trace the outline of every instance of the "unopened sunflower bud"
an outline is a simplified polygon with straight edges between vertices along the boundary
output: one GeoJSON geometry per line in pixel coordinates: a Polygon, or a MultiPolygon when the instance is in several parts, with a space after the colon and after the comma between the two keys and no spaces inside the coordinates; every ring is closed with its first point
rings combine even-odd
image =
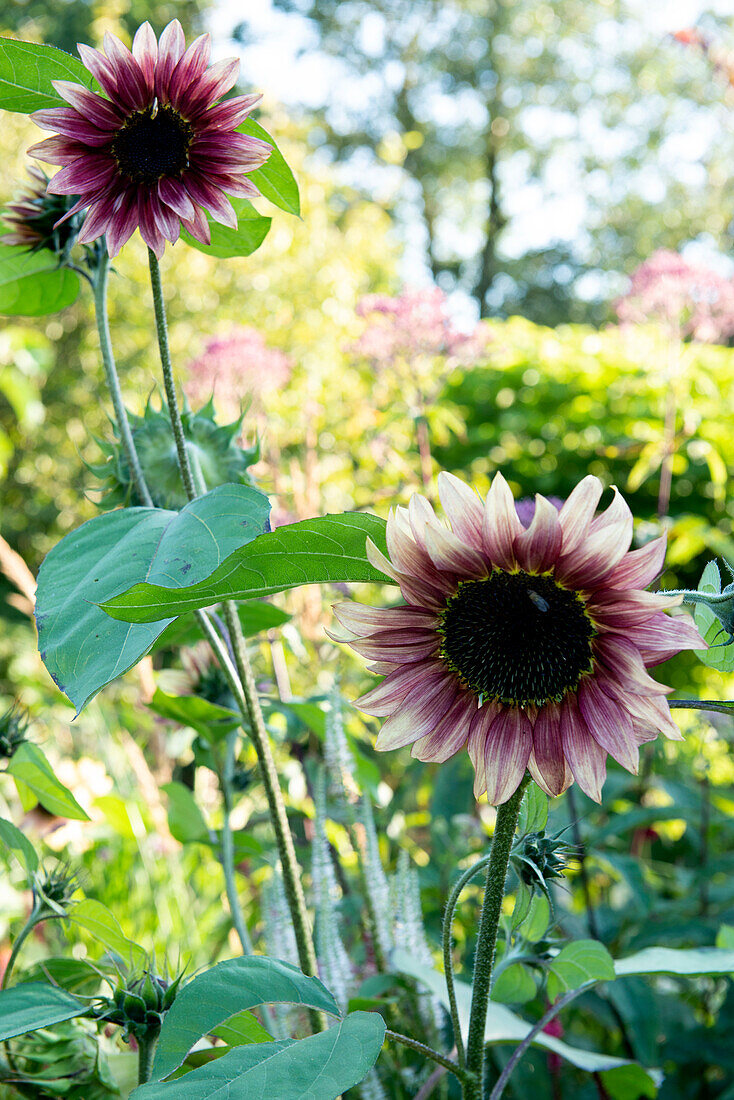
{"type": "Polygon", "coordinates": [[[511,857],[515,869],[522,882],[531,887],[539,887],[547,896],[549,880],[562,878],[570,860],[578,853],[576,847],[561,840],[561,833],[550,836],[545,836],[545,829],[527,834],[516,844],[511,857]]]}
{"type": "Polygon", "coordinates": [[[36,165],[28,167],[31,184],[17,200],[9,204],[2,217],[11,231],[0,238],[2,244],[23,246],[31,251],[49,250],[59,258],[60,263],[66,262],[78,235],[84,213],[80,212],[67,217],[77,197],[48,194],[49,177],[36,165]]]}
{"type": "Polygon", "coordinates": [[[25,735],[29,724],[27,712],[15,702],[0,718],[0,758],[10,759],[22,743],[27,739],[25,735]]]}

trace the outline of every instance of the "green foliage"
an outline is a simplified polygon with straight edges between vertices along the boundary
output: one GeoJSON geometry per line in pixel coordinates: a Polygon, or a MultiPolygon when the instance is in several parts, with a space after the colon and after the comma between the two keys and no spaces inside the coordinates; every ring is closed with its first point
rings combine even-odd
{"type": "Polygon", "coordinates": [[[145,952],[125,936],[116,918],[104,904],[94,899],[87,898],[77,904],[69,911],[68,916],[73,923],[89,932],[97,943],[121,958],[124,963],[135,968],[143,968],[147,960],[145,952]]]}
{"type": "Polygon", "coordinates": [[[103,601],[121,588],[145,577],[158,578],[175,587],[192,578],[207,576],[235,547],[253,539],[266,528],[269,509],[268,499],[252,487],[224,485],[190,503],[180,513],[162,509],[133,508],[111,512],[91,520],[61,542],[49,553],[39,574],[36,618],[43,661],[59,687],[68,695],[79,711],[108,682],[137,663],[166,625],[126,627],[107,617],[92,600],[103,601]]]}
{"type": "Polygon", "coordinates": [[[85,1002],[61,989],[45,983],[22,983],[0,991],[0,1041],[43,1028],[85,1014],[88,1008],[85,1002]]]}
{"type": "Polygon", "coordinates": [[[273,138],[261,124],[250,118],[238,128],[241,133],[256,137],[269,143],[272,147],[272,151],[264,165],[250,173],[250,177],[260,190],[263,196],[280,209],[296,216],[300,215],[300,197],[297,183],[293,174],[273,138]]]}
{"type": "Polygon", "coordinates": [[[258,956],[247,956],[225,961],[199,975],[183,987],[164,1021],[156,1051],[153,1072],[156,1080],[165,1078],[178,1067],[196,1041],[237,1013],[265,1003],[286,1002],[308,1006],[339,1016],[339,1010],[332,996],[319,980],[302,974],[296,967],[281,961],[258,956]]]}
{"type": "MultiPolygon", "coordinates": [[[[731,611],[730,603],[708,605],[704,603],[695,603],[694,616],[699,631],[710,647],[706,650],[697,651],[697,656],[702,663],[723,673],[734,672],[734,638],[732,634],[731,611]]],[[[702,593],[717,595],[722,594],[721,574],[717,563],[713,560],[705,567],[697,590],[702,593]]]]}
{"type": "Polygon", "coordinates": [[[88,816],[78,803],[70,791],[60,782],[42,751],[37,745],[26,741],[20,745],[8,764],[7,773],[32,793],[31,806],[37,801],[50,813],[73,819],[88,820],[88,816]]]}
{"type": "Polygon", "coordinates": [[[377,1058],[384,1039],[385,1027],[381,1017],[376,1013],[354,1012],[328,1030],[298,1041],[291,1040],[235,1047],[223,1056],[171,1083],[150,1083],[134,1090],[133,1100],[206,1100],[224,1092],[255,1097],[276,1096],[281,1100],[300,1100],[307,1097],[322,1100],[336,1100],[347,1089],[362,1080],[377,1058]]]}
{"type": "Polygon", "coordinates": [[[390,582],[367,560],[365,545],[368,537],[385,551],[384,521],[373,515],[349,513],[343,515],[329,515],[280,528],[255,540],[252,545],[234,553],[204,581],[187,587],[184,595],[147,582],[141,583],[112,598],[100,601],[103,610],[121,621],[153,622],[165,616],[177,615],[227,599],[255,599],[308,583],[340,583],[357,581],[390,582]]]}
{"type": "Polygon", "coordinates": [[[0,108],[10,111],[28,113],[44,108],[53,108],[62,106],[64,102],[52,85],[53,80],[67,80],[90,88],[95,86],[90,74],[78,59],[50,45],[19,41],[3,38],[0,42],[0,108]]]}
{"type": "Polygon", "coordinates": [[[0,817],[0,837],[8,853],[12,851],[17,855],[28,873],[38,869],[38,857],[31,843],[22,831],[11,822],[0,817]]]}
{"type": "Polygon", "coordinates": [[[615,976],[615,964],[607,949],[599,941],[587,940],[577,940],[564,946],[550,962],[547,987],[548,997],[551,1003],[558,997],[591,981],[613,980],[615,976]]]}
{"type": "Polygon", "coordinates": [[[181,238],[191,247],[207,255],[220,258],[227,258],[248,256],[258,249],[265,239],[270,229],[272,219],[259,214],[248,200],[234,197],[231,201],[237,215],[237,228],[223,226],[208,216],[212,241],[208,244],[203,244],[185,230],[181,231],[181,238]]]}
{"type": "Polygon", "coordinates": [[[0,245],[0,313],[8,315],[38,316],[57,312],[71,305],[77,298],[80,288],[79,276],[69,268],[60,266],[59,260],[48,250],[28,251],[18,246],[0,245]]]}

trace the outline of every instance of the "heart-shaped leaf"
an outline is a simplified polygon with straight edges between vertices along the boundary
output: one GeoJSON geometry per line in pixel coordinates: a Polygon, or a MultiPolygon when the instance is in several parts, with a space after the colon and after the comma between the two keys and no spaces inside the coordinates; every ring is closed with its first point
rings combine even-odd
{"type": "Polygon", "coordinates": [[[592,980],[597,981],[613,980],[616,975],[614,961],[604,945],[595,940],[578,940],[565,945],[549,965],[548,984],[548,998],[551,1003],[559,996],[592,980]]]}
{"type": "Polygon", "coordinates": [[[332,996],[318,979],[303,974],[297,967],[282,961],[261,956],[249,955],[220,963],[196,977],[180,990],[171,1008],[164,1018],[153,1065],[153,1075],[157,1080],[166,1077],[182,1063],[191,1047],[202,1037],[237,1013],[265,1003],[285,1002],[303,1005],[338,1015],[339,1010],[332,996]]]}
{"type": "Polygon", "coordinates": [[[58,543],[46,558],[39,573],[36,612],[41,656],[51,676],[79,710],[104,686],[133,666],[147,651],[168,623],[132,627],[109,618],[96,604],[142,580],[154,580],[167,585],[165,591],[208,576],[237,548],[259,535],[266,529],[270,503],[264,495],[249,486],[225,484],[188,504],[179,512],[150,508],[126,508],[95,517],[58,543]]]}
{"type": "Polygon", "coordinates": [[[100,601],[101,608],[114,618],[125,622],[151,623],[162,618],[181,614],[227,599],[246,600],[258,598],[304,584],[366,581],[391,584],[390,579],[372,566],[367,559],[365,545],[368,535],[384,552],[385,548],[385,521],[371,514],[346,513],[339,515],[330,515],[281,527],[258,538],[234,553],[208,578],[181,591],[149,583],[141,583],[111,599],[100,601]]]}
{"type": "Polygon", "coordinates": [[[33,252],[18,246],[0,245],[0,313],[8,315],[38,316],[56,312],[72,304],[78,296],[80,284],[78,275],[68,268],[60,267],[54,254],[48,250],[33,252]]]}
{"type": "Polygon", "coordinates": [[[44,108],[53,108],[66,105],[52,85],[53,80],[67,80],[92,88],[96,87],[91,75],[79,59],[53,46],[22,41],[1,37],[0,42],[0,108],[14,112],[27,113],[44,108]]]}

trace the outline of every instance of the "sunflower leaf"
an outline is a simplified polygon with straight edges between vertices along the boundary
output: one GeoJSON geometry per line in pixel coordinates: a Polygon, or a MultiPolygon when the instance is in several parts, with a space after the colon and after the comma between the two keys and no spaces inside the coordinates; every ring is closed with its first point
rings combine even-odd
{"type": "Polygon", "coordinates": [[[387,577],[371,565],[366,555],[366,537],[370,538],[385,551],[385,521],[371,514],[345,513],[294,523],[263,535],[232,553],[207,579],[186,588],[174,589],[142,582],[99,605],[112,618],[126,622],[150,623],[211,605],[224,599],[247,600],[258,598],[305,584],[359,582],[392,583],[387,577]]]}
{"type": "Polygon", "coordinates": [[[239,132],[256,137],[267,142],[274,148],[264,165],[248,174],[266,199],[286,212],[300,217],[300,197],[297,183],[291,170],[271,135],[257,122],[250,117],[238,128],[239,132]]]}
{"type": "Polygon", "coordinates": [[[185,230],[181,231],[181,238],[190,246],[205,254],[220,258],[229,258],[249,256],[258,249],[269,232],[272,219],[259,214],[248,200],[234,197],[231,201],[237,215],[238,223],[235,229],[221,225],[208,216],[211,235],[211,243],[207,245],[198,241],[185,230]]]}
{"type": "Polygon", "coordinates": [[[22,41],[1,37],[0,42],[0,108],[13,112],[28,113],[45,108],[55,108],[65,104],[53,86],[53,80],[68,80],[92,89],[97,87],[90,74],[79,59],[53,46],[22,41]]]}
{"type": "Polygon", "coordinates": [[[30,252],[22,247],[0,245],[0,313],[5,315],[40,316],[60,311],[73,303],[78,296],[80,285],[78,274],[61,266],[50,250],[30,252]]]}

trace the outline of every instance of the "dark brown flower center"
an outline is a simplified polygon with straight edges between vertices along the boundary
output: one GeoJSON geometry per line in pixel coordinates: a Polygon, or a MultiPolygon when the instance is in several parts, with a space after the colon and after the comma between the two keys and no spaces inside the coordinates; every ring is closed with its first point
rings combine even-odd
{"type": "Polygon", "coordinates": [[[591,640],[596,632],[579,594],[561,587],[551,577],[494,570],[487,579],[461,582],[455,594],[450,597],[440,619],[439,632],[442,637],[440,656],[463,683],[480,697],[518,706],[542,705],[552,700],[560,701],[567,692],[577,687],[583,673],[592,669],[591,640]]]}
{"type": "Polygon", "coordinates": [[[189,123],[170,106],[154,105],[132,115],[117,133],[110,148],[117,162],[121,174],[140,184],[151,185],[163,177],[180,177],[188,165],[193,129],[189,123]]]}

